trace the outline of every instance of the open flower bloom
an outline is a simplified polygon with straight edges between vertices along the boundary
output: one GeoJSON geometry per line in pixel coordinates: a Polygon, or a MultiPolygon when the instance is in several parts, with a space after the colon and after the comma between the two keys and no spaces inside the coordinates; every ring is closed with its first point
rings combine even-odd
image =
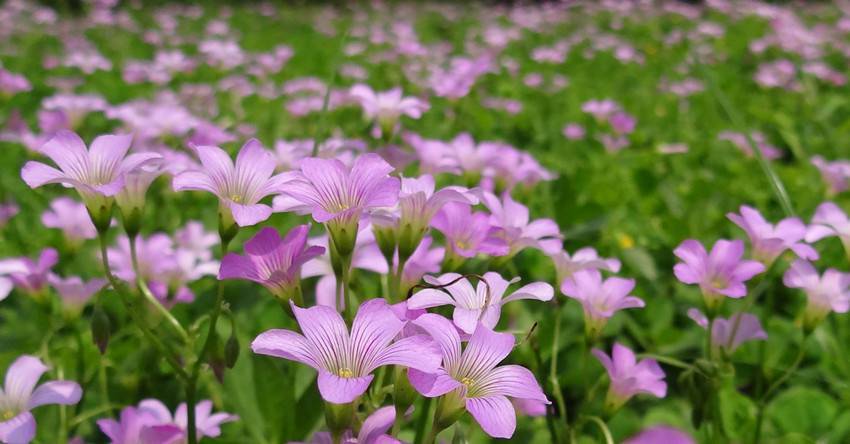
{"type": "Polygon", "coordinates": [[[398,318],[383,299],[372,299],[361,304],[354,319],[350,334],[344,321],[338,312],[330,307],[316,306],[304,309],[292,304],[292,308],[303,335],[287,330],[277,329],[269,330],[259,335],[252,343],[252,349],[256,353],[292,360],[310,366],[318,371],[318,388],[323,399],[331,403],[342,404],[352,402],[366,391],[373,378],[372,372],[378,367],[388,365],[399,365],[430,373],[436,372],[440,364],[440,348],[426,335],[409,336],[393,342],[405,323],[398,318]]]}
{"type": "Polygon", "coordinates": [[[357,233],[357,226],[364,212],[377,208],[394,206],[398,201],[400,185],[399,179],[388,175],[395,169],[375,153],[367,153],[358,157],[350,169],[338,159],[307,158],[302,160],[300,172],[293,173],[293,179],[275,202],[275,211],[294,211],[300,214],[312,214],[313,220],[327,225],[332,241],[331,248],[344,257],[350,255],[355,245],[357,233]]]}
{"type": "Polygon", "coordinates": [[[145,164],[162,157],[158,154],[149,152],[132,154],[125,156],[131,144],[132,136],[104,135],[95,138],[88,151],[85,144],[74,132],[62,130],[40,148],[40,152],[50,158],[60,168],[56,169],[40,162],[28,161],[21,170],[21,178],[33,189],[46,184],[59,183],[77,189],[96,222],[96,226],[103,228],[107,226],[112,203],[112,198],[124,188],[126,174],[145,164]]]}
{"type": "Polygon", "coordinates": [[[391,211],[378,211],[373,215],[372,220],[376,225],[394,228],[397,232],[399,251],[406,258],[410,256],[424,236],[435,214],[446,204],[450,202],[458,202],[472,204],[478,203],[474,196],[468,194],[466,189],[459,187],[448,187],[435,191],[435,184],[433,176],[426,174],[416,178],[402,178],[399,196],[398,206],[391,211]]]}
{"type": "Polygon", "coordinates": [[[9,275],[27,272],[27,265],[21,258],[12,258],[10,259],[6,259],[0,260],[0,301],[6,298],[9,294],[14,286],[14,282],[9,275]]]}
{"type": "Polygon", "coordinates": [[[678,280],[686,284],[694,284],[699,285],[707,307],[713,310],[719,305],[722,296],[737,298],[744,297],[747,293],[745,282],[765,270],[764,265],[756,261],[742,259],[744,252],[744,243],[740,241],[719,240],[713,245],[710,255],[698,241],[690,239],[684,241],[674,250],[674,254],[683,261],[674,265],[674,273],[678,280]]]}
{"type": "Polygon", "coordinates": [[[33,440],[36,434],[36,421],[30,410],[40,406],[52,404],[71,405],[76,404],[82,396],[82,390],[76,382],[55,380],[46,382],[37,387],[38,381],[48,369],[38,357],[24,355],[17,358],[9,367],[5,376],[5,384],[0,394],[0,442],[11,444],[25,444],[33,440]]]}
{"type": "Polygon", "coordinates": [[[487,272],[474,288],[470,282],[457,273],[447,273],[437,278],[425,278],[430,284],[442,286],[454,282],[442,289],[425,288],[415,293],[407,301],[409,309],[422,309],[445,305],[454,305],[453,321],[456,326],[467,334],[473,334],[479,323],[491,329],[495,328],[500,318],[502,305],[508,302],[522,299],[551,300],[555,292],[549,284],[542,282],[533,282],[522,287],[505,297],[508,287],[519,280],[518,278],[508,281],[496,272],[487,272]]]}
{"type": "Polygon", "coordinates": [[[493,226],[490,221],[490,216],[483,212],[473,212],[469,204],[454,202],[445,204],[432,220],[431,225],[445,236],[447,243],[447,254],[459,256],[463,258],[471,258],[480,253],[496,256],[503,256],[509,253],[510,249],[501,234],[501,228],[493,226]]]}
{"type": "Polygon", "coordinates": [[[527,207],[515,201],[508,192],[504,193],[501,200],[491,193],[484,191],[482,200],[491,212],[491,223],[502,229],[501,235],[509,247],[508,256],[513,256],[523,249],[529,247],[538,249],[548,254],[553,254],[562,249],[562,239],[559,228],[553,219],[541,219],[530,221],[529,211],[527,207]]]}
{"type": "MultiPolygon", "coordinates": [[[[347,430],[341,435],[341,444],[400,444],[402,442],[387,434],[394,424],[396,417],[395,407],[391,406],[386,406],[376,410],[365,419],[361,425],[359,433],[355,436],[351,430],[347,430]]],[[[314,434],[308,444],[333,444],[332,434],[328,432],[319,432],[314,434]]]]}
{"type": "MultiPolygon", "coordinates": [[[[138,406],[139,411],[152,414],[159,422],[154,428],[163,431],[173,430],[176,426],[180,431],[180,438],[174,444],[184,442],[188,424],[187,406],[185,402],[179,405],[172,416],[168,408],[160,401],[156,399],[145,399],[138,406]]],[[[212,413],[213,403],[209,400],[202,400],[195,405],[195,421],[198,438],[209,437],[214,438],[220,436],[221,432],[220,428],[222,424],[239,420],[238,415],[222,412],[212,413]]]]}
{"type": "MultiPolygon", "coordinates": [[[[301,269],[301,278],[320,276],[315,289],[316,304],[335,308],[341,311],[345,309],[344,300],[336,301],[336,277],[328,250],[328,236],[322,236],[310,239],[308,243],[325,249],[325,253],[305,263],[301,269]]],[[[370,226],[366,226],[360,232],[357,238],[355,248],[352,254],[351,266],[353,270],[358,269],[365,270],[380,274],[385,274],[389,272],[389,265],[377,246],[375,239],[370,226]]]]}
{"type": "Polygon", "coordinates": [[[182,430],[175,425],[163,425],[158,417],[149,410],[129,406],[122,409],[118,421],[111,418],[97,420],[98,427],[109,439],[111,444],[178,444],[184,439],[182,430]]]}
{"type": "Polygon", "coordinates": [[[606,399],[606,408],[610,411],[615,411],[636,394],[642,393],[649,394],[659,398],[665,397],[667,388],[664,372],[654,359],[645,359],[638,362],[634,353],[628,348],[615,342],[611,357],[599,349],[593,349],[592,352],[605,368],[611,381],[606,399]]]}
{"type": "Polygon", "coordinates": [[[438,343],[442,352],[442,368],[436,373],[429,373],[412,369],[408,371],[409,380],[417,391],[427,397],[447,396],[446,404],[456,403],[453,408],[467,410],[489,436],[500,438],[511,438],[516,426],[516,412],[509,398],[530,400],[550,404],[531,372],[525,368],[517,365],[497,366],[513,349],[515,340],[512,334],[495,332],[483,325],[477,327],[464,350],[462,350],[460,337],[457,331],[449,321],[439,315],[429,313],[419,317],[413,323],[428,332],[438,343]]]}
{"type": "Polygon", "coordinates": [[[350,90],[349,95],[360,104],[367,119],[376,120],[384,131],[390,131],[401,115],[406,115],[417,120],[429,107],[427,103],[415,97],[403,97],[401,87],[382,92],[375,92],[369,86],[362,84],[356,84],[350,90]]]}
{"type": "Polygon", "coordinates": [[[571,256],[566,250],[562,250],[550,255],[556,270],[557,278],[560,286],[567,279],[571,279],[575,273],[582,270],[591,269],[603,270],[616,273],[621,269],[621,262],[615,258],[601,258],[593,247],[586,247],[578,250],[571,256]]]}
{"type": "Polygon", "coordinates": [[[808,300],[803,319],[804,327],[812,329],[832,311],[839,313],[846,313],[850,308],[850,273],[843,273],[831,268],[826,270],[821,276],[809,262],[802,260],[796,260],[783,275],[783,282],[786,287],[802,289],[806,293],[808,300]]]}
{"type": "Polygon", "coordinates": [[[696,444],[697,442],[689,435],[683,431],[673,427],[662,425],[653,426],[626,440],[623,444],[696,444]]]}
{"type": "Polygon", "coordinates": [[[51,274],[48,278],[50,285],[56,290],[59,295],[64,307],[69,311],[78,313],[94,295],[104,287],[108,282],[104,279],[96,278],[85,282],[79,277],[75,276],[64,278],[51,274]]]}
{"type": "Polygon", "coordinates": [[[596,337],[604,327],[608,319],[618,311],[623,309],[644,307],[644,300],[629,294],[634,288],[635,280],[616,277],[610,277],[603,281],[601,273],[595,269],[585,269],[574,274],[572,279],[565,279],[561,285],[560,289],[563,294],[579,301],[582,305],[584,311],[586,332],[591,337],[596,337]]]}
{"type": "Polygon", "coordinates": [[[222,260],[218,279],[244,279],[264,285],[278,300],[286,301],[293,297],[300,302],[300,278],[301,266],[306,262],[324,253],[325,248],[317,246],[307,246],[308,225],[301,225],[293,228],[282,240],[276,229],[269,227],[264,228],[245,244],[245,257],[229,252],[222,260]]]}
{"type": "Polygon", "coordinates": [[[116,201],[127,224],[126,219],[139,218],[144,207],[146,192],[155,179],[165,172],[164,163],[164,159],[156,159],[127,173],[125,179],[125,186],[116,196],[116,201]]]}
{"type": "Polygon", "coordinates": [[[97,235],[97,231],[84,204],[80,203],[69,197],[60,197],[50,202],[50,209],[42,214],[41,219],[43,225],[49,228],[56,228],[62,230],[66,240],[73,245],[79,244],[86,239],[94,239],[97,235]]]}
{"type": "Polygon", "coordinates": [[[826,237],[837,236],[841,241],[846,251],[850,251],[850,220],[841,208],[833,202],[824,202],[818,206],[813,217],[805,237],[806,242],[815,242],[826,237]]]}
{"type": "Polygon", "coordinates": [[[52,267],[56,265],[59,259],[58,252],[52,248],[47,248],[42,250],[36,262],[26,256],[19,259],[26,269],[22,272],[15,272],[10,274],[11,280],[17,288],[31,295],[35,295],[40,294],[47,284],[52,267]]]}
{"type": "Polygon", "coordinates": [[[833,195],[847,190],[850,186],[850,162],[843,160],[829,162],[820,156],[812,156],[811,163],[818,168],[824,181],[827,186],[828,195],[833,195]]]}
{"type": "Polygon", "coordinates": [[[727,214],[728,218],[746,232],[750,240],[753,250],[753,258],[769,267],[780,254],[789,249],[802,259],[815,260],[819,257],[817,251],[809,245],[803,242],[807,229],[804,223],[798,218],[787,218],[774,225],[766,221],[756,209],[748,206],[740,206],[740,214],[732,213],[727,214]]]}
{"type": "Polygon", "coordinates": [[[285,173],[274,175],[275,163],[273,155],[262,147],[256,139],[250,139],[241,148],[234,163],[226,152],[217,146],[193,146],[194,150],[202,164],[202,170],[185,171],[173,178],[174,191],[193,190],[207,191],[216,195],[220,202],[220,216],[227,227],[229,218],[241,227],[254,225],[267,219],[273,213],[270,206],[258,202],[270,195],[280,193],[289,176],[285,173]]]}
{"type": "MultiPolygon", "coordinates": [[[[727,354],[731,354],[745,342],[753,340],[766,340],[768,337],[761,324],[757,316],[747,313],[737,313],[727,319],[718,317],[714,319],[712,330],[712,343],[714,347],[724,350],[727,354]]],[[[707,329],[709,324],[708,320],[702,312],[695,308],[692,308],[687,311],[688,316],[704,329],[707,329]]]]}

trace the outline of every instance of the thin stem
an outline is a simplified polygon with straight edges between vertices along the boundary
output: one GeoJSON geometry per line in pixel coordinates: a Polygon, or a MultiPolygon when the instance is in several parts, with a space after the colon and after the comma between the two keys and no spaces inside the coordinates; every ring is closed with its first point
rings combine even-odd
{"type": "Polygon", "coordinates": [[[609,429],[604,421],[600,418],[596,416],[590,416],[586,418],[592,422],[596,424],[602,433],[605,439],[606,444],[614,444],[614,440],[609,429]]]}
{"type": "Polygon", "coordinates": [[[713,341],[713,329],[715,317],[713,313],[708,313],[708,325],[706,339],[706,349],[705,354],[707,360],[712,361],[712,357],[713,355],[712,351],[713,341]]]}
{"type": "Polygon", "coordinates": [[[434,417],[434,398],[425,398],[422,408],[417,426],[414,440],[414,444],[421,444],[425,442],[426,436],[426,430],[432,421],[428,421],[434,417]]]}
{"type": "Polygon", "coordinates": [[[555,397],[559,412],[559,417],[569,431],[569,426],[567,414],[567,409],[558,378],[558,357],[560,341],[561,320],[562,318],[561,308],[556,299],[555,321],[550,366],[550,373],[549,377],[554,397],[555,397]]]}
{"type": "Polygon", "coordinates": [[[343,299],[345,307],[345,316],[347,321],[350,326],[354,318],[354,308],[351,296],[350,280],[351,278],[351,255],[342,259],[342,267],[341,280],[343,299]]]}
{"type": "Polygon", "coordinates": [[[769,398],[789,377],[795,373],[804,359],[806,350],[806,342],[810,333],[804,333],[798,352],[791,366],[787,368],[783,374],[771,384],[765,392],[761,396],[757,404],[757,413],[756,426],[753,439],[754,444],[760,443],[764,416],[764,411],[769,398]]]}
{"type": "Polygon", "coordinates": [[[103,406],[105,412],[112,414],[110,407],[110,399],[108,387],[108,382],[106,370],[106,358],[103,356],[101,356],[100,363],[98,370],[98,379],[99,387],[101,394],[102,398],[101,402],[103,406]]]}
{"type": "Polygon", "coordinates": [[[137,284],[142,294],[145,298],[155,309],[174,329],[179,335],[184,344],[188,344],[190,342],[188,334],[177,319],[166,309],[152,293],[139,271],[136,242],[138,236],[132,236],[129,240],[132,264],[137,284]]]}
{"type": "MultiPolygon", "coordinates": [[[[189,444],[197,444],[197,428],[195,416],[195,406],[197,385],[197,381],[200,375],[200,371],[206,355],[210,351],[216,331],[217,322],[222,309],[224,298],[224,281],[219,279],[215,302],[210,315],[209,328],[200,353],[197,357],[192,367],[191,373],[187,382],[186,392],[187,402],[187,438],[189,444]]],[[[221,254],[222,258],[226,255],[229,243],[231,238],[221,237],[221,254]]]]}

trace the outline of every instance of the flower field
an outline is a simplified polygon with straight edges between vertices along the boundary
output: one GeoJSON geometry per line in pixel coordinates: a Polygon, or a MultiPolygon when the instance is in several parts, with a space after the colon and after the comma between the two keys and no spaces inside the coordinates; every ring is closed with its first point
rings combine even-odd
{"type": "Polygon", "coordinates": [[[850,100],[846,76],[850,51],[850,5],[844,2],[662,1],[276,3],[272,2],[35,2],[10,0],[0,3],[0,332],[0,443],[406,443],[467,442],[680,444],[697,443],[850,443],[850,217],[850,100]]]}

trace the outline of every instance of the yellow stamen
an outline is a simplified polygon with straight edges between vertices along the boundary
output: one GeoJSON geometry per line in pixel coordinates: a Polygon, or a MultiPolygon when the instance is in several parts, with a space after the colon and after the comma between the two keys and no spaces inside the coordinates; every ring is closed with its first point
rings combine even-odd
{"type": "Polygon", "coordinates": [[[7,410],[2,412],[2,416],[1,414],[0,417],[4,421],[10,420],[16,416],[15,412],[11,410],[7,410]]]}
{"type": "Polygon", "coordinates": [[[234,194],[230,196],[230,200],[235,203],[241,203],[242,199],[242,196],[237,194],[234,194]]]}
{"type": "Polygon", "coordinates": [[[475,381],[468,377],[463,377],[460,382],[468,387],[472,385],[475,381]]]}
{"type": "Polygon", "coordinates": [[[338,371],[338,376],[345,378],[351,378],[355,375],[354,374],[352,370],[348,368],[340,368],[338,371]]]}

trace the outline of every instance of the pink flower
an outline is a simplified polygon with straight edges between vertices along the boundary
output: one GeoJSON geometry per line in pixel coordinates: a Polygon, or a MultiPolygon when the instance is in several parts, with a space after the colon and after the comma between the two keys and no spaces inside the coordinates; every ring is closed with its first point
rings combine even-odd
{"type": "Polygon", "coordinates": [[[654,359],[645,359],[638,362],[634,353],[628,348],[615,342],[611,357],[599,349],[592,349],[593,355],[600,361],[607,371],[611,381],[606,399],[606,408],[610,411],[615,411],[635,395],[641,393],[649,394],[661,399],[666,396],[667,386],[664,372],[654,359]]]}
{"type": "Polygon", "coordinates": [[[674,265],[674,273],[678,280],[686,284],[692,284],[699,285],[708,309],[714,309],[720,304],[722,295],[733,298],[740,298],[745,296],[747,292],[745,282],[754,276],[765,271],[764,265],[756,261],[742,260],[744,252],[744,245],[742,241],[718,240],[709,254],[698,241],[690,239],[683,242],[674,250],[674,254],[683,261],[674,265]]]}
{"type": "Polygon", "coordinates": [[[802,259],[817,260],[819,256],[815,249],[803,242],[807,229],[804,223],[796,217],[781,220],[775,226],[766,221],[756,209],[748,206],[740,206],[740,214],[728,213],[727,217],[746,232],[750,240],[753,250],[753,258],[769,267],[777,257],[787,250],[791,250],[802,259]]]}
{"type": "Polygon", "coordinates": [[[41,252],[36,262],[26,256],[19,259],[24,266],[26,271],[11,273],[10,277],[15,286],[21,290],[31,295],[36,295],[40,294],[47,284],[51,269],[57,264],[59,257],[58,252],[52,248],[48,248],[41,251],[41,252]]]}
{"type": "Polygon", "coordinates": [[[95,278],[85,283],[80,277],[74,276],[65,279],[52,274],[47,277],[49,282],[59,295],[65,308],[72,312],[78,313],[94,295],[107,285],[106,279],[95,278]]]}
{"type": "Polygon", "coordinates": [[[584,128],[580,125],[576,123],[568,123],[562,130],[562,134],[569,140],[579,140],[585,138],[585,132],[584,128]]]}
{"type": "Polygon", "coordinates": [[[635,280],[613,277],[603,280],[600,271],[591,268],[575,272],[571,279],[566,279],[562,282],[560,290],[565,295],[579,301],[582,305],[584,311],[586,332],[591,339],[597,337],[609,319],[619,310],[633,308],[641,308],[646,305],[641,299],[629,294],[634,289],[635,280]]]}
{"type": "MultiPolygon", "coordinates": [[[[721,349],[730,355],[745,342],[752,340],[765,340],[768,338],[767,334],[763,329],[757,316],[747,313],[737,313],[727,319],[720,317],[714,319],[712,330],[712,344],[714,348],[721,349]],[[734,330],[734,338],[732,335],[734,330]]],[[[702,312],[695,308],[692,308],[687,311],[687,315],[701,327],[707,329],[709,324],[708,320],[702,312]]]]}
{"type": "Polygon", "coordinates": [[[450,202],[445,204],[432,220],[431,225],[445,236],[447,244],[447,255],[455,255],[464,258],[470,258],[482,253],[497,256],[503,256],[509,253],[509,247],[501,236],[501,229],[492,225],[490,221],[490,216],[483,212],[472,212],[470,204],[450,202]]]}
{"type": "Polygon", "coordinates": [[[173,179],[173,186],[176,191],[191,190],[209,191],[219,197],[221,217],[235,221],[237,225],[241,227],[254,225],[267,219],[273,213],[270,206],[259,203],[264,197],[284,191],[283,186],[289,176],[284,174],[273,175],[275,163],[272,155],[262,147],[257,140],[251,139],[243,145],[234,163],[225,151],[215,146],[197,146],[193,147],[203,166],[202,170],[182,172],[173,179]]]}
{"type": "Polygon", "coordinates": [[[846,313],[850,308],[850,273],[843,273],[831,268],[826,270],[823,275],[819,275],[816,269],[808,262],[804,260],[796,260],[783,276],[783,282],[788,288],[800,288],[806,293],[808,300],[803,319],[805,328],[814,328],[829,312],[846,313]]]}
{"type": "Polygon", "coordinates": [[[833,195],[847,190],[850,186],[850,161],[840,160],[830,162],[819,156],[812,156],[811,163],[817,167],[820,172],[823,179],[827,186],[828,194],[833,195]]]}
{"type": "Polygon", "coordinates": [[[376,120],[384,131],[390,131],[401,116],[405,115],[417,120],[429,107],[427,103],[415,97],[403,97],[401,87],[382,92],[375,92],[368,85],[358,84],[352,87],[349,93],[351,97],[359,103],[363,110],[365,117],[370,120],[376,120]]]}
{"type": "Polygon", "coordinates": [[[615,258],[601,258],[593,247],[586,247],[578,250],[571,256],[565,249],[550,255],[556,270],[559,286],[567,279],[571,279],[575,273],[582,270],[593,269],[609,271],[614,273],[619,272],[621,265],[620,261],[615,258]]]}
{"type": "Polygon", "coordinates": [[[65,237],[72,245],[77,245],[86,239],[94,239],[97,235],[97,231],[90,217],[85,205],[74,200],[68,197],[59,197],[51,202],[50,206],[50,210],[44,212],[41,217],[42,224],[49,228],[56,228],[62,230],[65,237]]]}
{"type": "Polygon", "coordinates": [[[673,427],[662,425],[647,428],[638,434],[626,440],[623,444],[697,444],[693,438],[683,431],[673,427]]]}
{"type": "Polygon", "coordinates": [[[512,256],[526,248],[534,248],[542,251],[547,254],[554,254],[562,249],[562,238],[559,228],[553,219],[538,219],[531,222],[528,208],[514,200],[508,192],[503,193],[501,200],[491,193],[485,191],[482,195],[482,201],[491,212],[491,224],[502,229],[500,234],[509,247],[508,256],[512,256]]]}
{"type": "Polygon", "coordinates": [[[592,100],[585,102],[582,106],[582,111],[593,116],[598,121],[603,121],[608,120],[611,115],[620,110],[620,106],[615,101],[608,99],[603,100],[592,100]]]}

